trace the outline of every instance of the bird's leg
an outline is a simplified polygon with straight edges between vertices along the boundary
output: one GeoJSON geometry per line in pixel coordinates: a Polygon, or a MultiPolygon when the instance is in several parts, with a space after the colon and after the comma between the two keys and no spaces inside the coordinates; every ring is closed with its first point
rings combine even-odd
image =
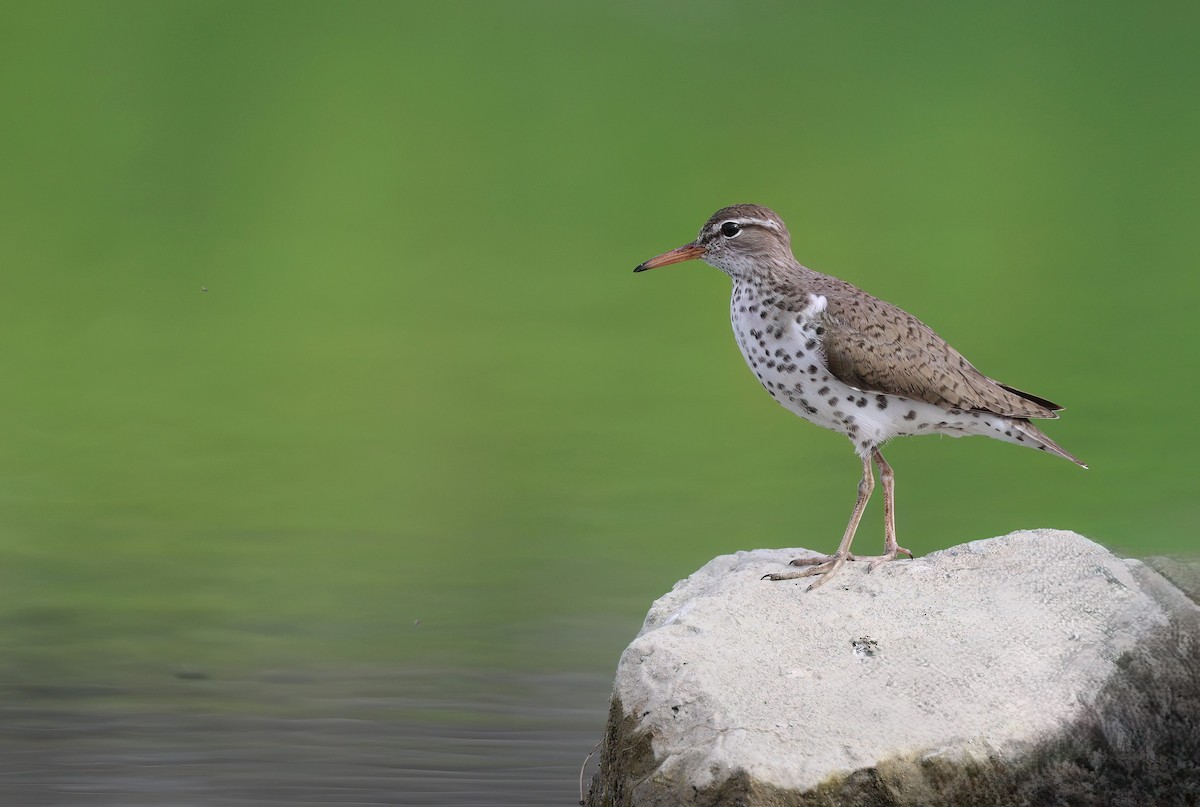
{"type": "Polygon", "coordinates": [[[885,562],[896,559],[897,553],[913,557],[912,552],[898,545],[896,536],[895,517],[894,484],[894,475],[891,467],[885,460],[877,447],[873,452],[875,463],[879,467],[884,497],[885,551],[883,555],[873,558],[867,571],[873,571],[885,562]]]}
{"type": "Polygon", "coordinates": [[[858,487],[858,495],[853,511],[838,549],[833,555],[813,558],[798,558],[792,561],[790,565],[811,567],[798,571],[765,575],[766,579],[777,581],[817,575],[823,575],[820,579],[811,584],[807,590],[811,590],[825,583],[836,573],[847,560],[856,560],[850,552],[850,548],[860,521],[874,488],[874,480],[870,456],[863,457],[863,475],[858,487]]]}

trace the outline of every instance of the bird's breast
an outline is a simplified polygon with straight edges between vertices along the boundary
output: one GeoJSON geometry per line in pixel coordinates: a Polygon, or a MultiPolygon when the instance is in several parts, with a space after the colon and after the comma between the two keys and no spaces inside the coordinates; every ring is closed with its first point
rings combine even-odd
{"type": "Polygon", "coordinates": [[[839,383],[829,372],[821,342],[824,333],[820,320],[828,303],[823,296],[810,294],[803,298],[784,299],[755,287],[737,284],[731,302],[731,321],[736,341],[745,360],[764,388],[779,402],[802,417],[828,428],[836,428],[818,403],[820,389],[839,383]]]}

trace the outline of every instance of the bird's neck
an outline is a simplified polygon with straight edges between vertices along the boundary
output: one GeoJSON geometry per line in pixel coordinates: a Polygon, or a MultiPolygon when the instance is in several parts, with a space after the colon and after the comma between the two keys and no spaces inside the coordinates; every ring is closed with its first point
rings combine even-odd
{"type": "Polygon", "coordinates": [[[759,263],[754,272],[743,276],[733,275],[734,283],[759,293],[793,293],[804,290],[818,274],[804,266],[789,256],[787,260],[780,259],[759,263]]]}

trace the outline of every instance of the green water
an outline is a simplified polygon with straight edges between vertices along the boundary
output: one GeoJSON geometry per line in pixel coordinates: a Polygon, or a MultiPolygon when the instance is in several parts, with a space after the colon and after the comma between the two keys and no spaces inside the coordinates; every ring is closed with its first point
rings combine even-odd
{"type": "MultiPolygon", "coordinates": [[[[310,667],[609,672],[651,600],[714,555],[759,546],[835,547],[853,500],[859,467],[845,439],[803,423],[774,404],[743,367],[727,325],[728,279],[699,263],[634,277],[636,263],[688,240],[713,209],[744,200],[773,206],[790,224],[798,259],[910,309],[987,373],[1068,407],[1046,430],[1092,469],[991,441],[924,438],[893,445],[902,544],[920,553],[1029,526],[1075,529],[1131,556],[1195,551],[1200,509],[1194,466],[1200,182],[1199,9],[1191,4],[380,3],[52,2],[7,4],[0,42],[4,191],[0,196],[0,331],[4,387],[0,405],[0,672],[9,684],[114,686],[125,700],[173,708],[179,692],[143,684],[176,674],[222,677],[310,667]]],[[[882,541],[877,504],[859,532],[864,548],[882,541]]]]}

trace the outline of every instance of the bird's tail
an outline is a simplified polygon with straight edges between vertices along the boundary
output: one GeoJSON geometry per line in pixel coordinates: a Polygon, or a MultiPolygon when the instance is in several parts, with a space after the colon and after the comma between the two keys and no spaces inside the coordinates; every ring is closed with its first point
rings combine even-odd
{"type": "Polygon", "coordinates": [[[1027,438],[1019,443],[1031,446],[1066,459],[1086,469],[1087,465],[1057,444],[1048,436],[1028,420],[1015,418],[1011,420],[1014,432],[1027,438]]]}

